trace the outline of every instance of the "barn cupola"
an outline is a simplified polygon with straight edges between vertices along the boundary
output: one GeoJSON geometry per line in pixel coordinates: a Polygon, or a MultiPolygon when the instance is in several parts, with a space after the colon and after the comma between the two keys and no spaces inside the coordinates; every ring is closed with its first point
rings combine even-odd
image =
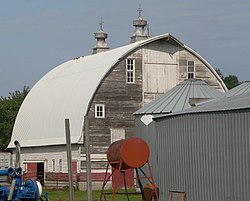
{"type": "Polygon", "coordinates": [[[141,6],[139,6],[138,13],[138,17],[137,19],[133,21],[133,25],[135,28],[135,30],[132,36],[131,35],[131,39],[130,43],[135,43],[133,42],[144,40],[148,38],[149,38],[149,36],[147,26],[148,25],[146,20],[142,19],[141,14],[143,10],[142,11],[141,6]]]}
{"type": "Polygon", "coordinates": [[[97,53],[106,51],[110,49],[107,45],[106,40],[105,42],[106,38],[107,40],[108,34],[103,31],[103,23],[102,18],[99,24],[100,24],[100,30],[98,32],[94,33],[95,37],[95,38],[97,41],[95,47],[93,49],[93,54],[96,54],[97,53]]]}

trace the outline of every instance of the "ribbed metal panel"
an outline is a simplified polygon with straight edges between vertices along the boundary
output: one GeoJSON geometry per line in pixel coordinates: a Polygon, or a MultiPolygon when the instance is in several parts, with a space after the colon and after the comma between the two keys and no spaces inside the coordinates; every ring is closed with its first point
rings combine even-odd
{"type": "Polygon", "coordinates": [[[168,191],[173,190],[185,191],[187,194],[187,201],[250,201],[250,161],[249,154],[250,114],[249,110],[240,110],[242,111],[197,113],[166,117],[157,120],[156,124],[157,134],[158,174],[160,194],[160,200],[164,201],[168,200],[168,191]]]}
{"type": "Polygon", "coordinates": [[[230,97],[224,97],[213,100],[206,102],[205,102],[200,105],[196,107],[194,107],[181,111],[169,114],[166,114],[158,115],[157,118],[163,118],[168,116],[181,115],[195,113],[212,112],[227,111],[232,110],[250,109],[250,92],[246,92],[241,94],[230,97]]]}
{"type": "Polygon", "coordinates": [[[250,82],[245,82],[241,84],[226,92],[223,96],[226,97],[230,97],[246,93],[250,93],[250,82]]]}
{"type": "Polygon", "coordinates": [[[188,79],[177,85],[175,87],[168,91],[159,98],[143,107],[134,113],[135,114],[164,114],[172,112],[182,111],[183,110],[191,107],[190,104],[190,99],[198,99],[206,101],[209,100],[221,97],[223,94],[211,86],[209,85],[204,81],[197,79],[188,79]]]}

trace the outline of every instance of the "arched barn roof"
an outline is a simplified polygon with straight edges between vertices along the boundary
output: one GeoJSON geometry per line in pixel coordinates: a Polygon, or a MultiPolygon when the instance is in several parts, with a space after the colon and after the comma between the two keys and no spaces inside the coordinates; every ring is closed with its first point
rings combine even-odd
{"type": "Polygon", "coordinates": [[[198,79],[188,79],[178,84],[170,90],[154,101],[146,105],[134,113],[135,115],[144,114],[165,114],[184,110],[191,107],[190,105],[190,101],[191,99],[195,99],[201,101],[205,101],[217,98],[222,96],[223,94],[224,93],[220,92],[203,81],[198,79]]]}
{"type": "Polygon", "coordinates": [[[21,147],[42,146],[66,144],[65,133],[64,118],[70,118],[71,142],[74,143],[78,143],[81,139],[82,129],[84,121],[84,117],[87,113],[90,102],[102,80],[109,71],[123,58],[138,48],[155,41],[166,38],[170,38],[187,50],[201,59],[206,64],[208,68],[217,78],[220,82],[221,86],[226,90],[226,87],[220,78],[211,66],[200,56],[194,51],[184,45],[174,37],[167,33],[165,34],[134,43],[111,50],[92,55],[82,57],[65,62],[52,70],[37,82],[31,90],[24,101],[18,113],[8,148],[14,148],[14,141],[19,140],[21,147]]]}

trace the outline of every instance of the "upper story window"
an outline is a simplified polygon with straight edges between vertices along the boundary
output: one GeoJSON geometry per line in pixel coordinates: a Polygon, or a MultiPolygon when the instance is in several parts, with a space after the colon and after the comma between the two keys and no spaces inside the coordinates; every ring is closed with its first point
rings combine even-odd
{"type": "Polygon", "coordinates": [[[187,61],[187,71],[188,79],[195,78],[195,66],[194,61],[187,61]]]}
{"type": "Polygon", "coordinates": [[[103,104],[95,104],[95,118],[104,118],[105,116],[105,105],[103,104]]]}
{"type": "Polygon", "coordinates": [[[135,59],[129,58],[126,60],[126,82],[129,83],[134,83],[135,81],[135,59]]]}

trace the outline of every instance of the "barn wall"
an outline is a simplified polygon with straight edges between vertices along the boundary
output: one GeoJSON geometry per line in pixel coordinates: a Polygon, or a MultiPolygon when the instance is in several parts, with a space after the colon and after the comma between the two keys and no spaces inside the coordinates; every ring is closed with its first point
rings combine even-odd
{"type": "Polygon", "coordinates": [[[162,94],[166,92],[181,82],[188,78],[187,69],[187,61],[189,60],[194,61],[195,65],[195,78],[204,80],[211,86],[219,90],[224,92],[224,91],[221,85],[218,81],[214,74],[210,71],[208,66],[201,59],[182,47],[177,44],[171,40],[162,39],[155,42],[145,45],[142,50],[142,67],[143,89],[143,103],[144,105],[158,98],[162,94]]]}
{"type": "Polygon", "coordinates": [[[133,113],[141,107],[142,95],[142,86],[141,51],[139,50],[130,55],[129,54],[129,58],[135,58],[135,84],[126,84],[126,59],[122,60],[103,81],[94,98],[92,103],[88,114],[89,120],[89,130],[91,145],[92,153],[105,154],[107,149],[111,142],[111,129],[115,128],[124,129],[126,138],[134,135],[134,120],[133,113]],[[105,104],[105,118],[95,118],[95,104],[105,104]]]}
{"type": "MultiPolygon", "coordinates": [[[[49,146],[39,147],[21,148],[21,155],[22,167],[25,171],[25,163],[30,162],[34,162],[38,161],[40,162],[44,161],[44,171],[47,172],[51,172],[53,171],[52,166],[52,161],[54,158],[55,162],[55,171],[59,173],[59,159],[62,159],[62,172],[67,172],[68,169],[67,164],[67,154],[66,145],[64,146],[49,146]]],[[[79,161],[80,159],[80,155],[79,146],[77,145],[73,145],[71,146],[72,150],[72,160],[75,161],[79,161]]],[[[78,164],[78,172],[80,168],[78,164]]],[[[13,154],[13,158],[15,159],[15,157],[13,154]]]]}
{"type": "Polygon", "coordinates": [[[170,43],[164,39],[165,40],[160,40],[149,44],[143,47],[143,64],[142,62],[143,67],[142,74],[143,72],[143,82],[144,104],[148,103],[155,99],[159,96],[178,84],[179,76],[178,78],[178,73],[179,47],[170,43]]]}
{"type": "Polygon", "coordinates": [[[10,167],[12,161],[11,160],[11,153],[9,152],[0,152],[0,169],[5,169],[9,167],[10,167]]]}
{"type": "Polygon", "coordinates": [[[159,176],[160,200],[167,200],[169,190],[184,191],[187,193],[187,201],[205,201],[218,200],[222,201],[233,200],[238,200],[245,201],[250,200],[250,195],[249,191],[250,185],[250,160],[249,156],[250,150],[249,146],[250,114],[249,110],[242,111],[210,113],[182,115],[159,119],[156,121],[157,137],[157,148],[159,164],[159,176]]]}
{"type": "Polygon", "coordinates": [[[198,58],[185,49],[180,49],[179,58],[179,80],[180,82],[185,80],[186,78],[187,80],[187,61],[190,60],[194,61],[195,63],[195,78],[204,80],[205,81],[211,86],[212,86],[221,91],[224,92],[224,91],[219,83],[217,79],[214,75],[204,63],[198,58]]]}

